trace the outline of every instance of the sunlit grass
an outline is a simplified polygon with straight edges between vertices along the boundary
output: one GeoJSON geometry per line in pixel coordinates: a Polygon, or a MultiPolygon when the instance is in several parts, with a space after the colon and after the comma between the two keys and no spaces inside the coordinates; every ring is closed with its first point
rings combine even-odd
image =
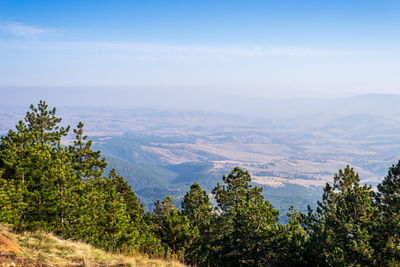
{"type": "Polygon", "coordinates": [[[166,267],[181,266],[185,266],[179,262],[157,259],[152,259],[145,255],[137,252],[132,252],[131,255],[112,254],[102,250],[94,248],[90,245],[81,242],[62,239],[50,233],[39,231],[33,233],[29,232],[18,234],[13,233],[6,225],[0,225],[0,233],[3,233],[10,237],[20,248],[22,252],[15,255],[18,257],[23,257],[51,266],[112,266],[162,266],[166,267]]]}

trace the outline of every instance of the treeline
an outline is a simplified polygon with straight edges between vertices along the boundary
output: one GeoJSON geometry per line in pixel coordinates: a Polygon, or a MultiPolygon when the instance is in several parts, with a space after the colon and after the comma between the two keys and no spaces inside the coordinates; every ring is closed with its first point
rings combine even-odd
{"type": "Polygon", "coordinates": [[[98,151],[91,150],[92,143],[83,133],[83,123],[74,128],[75,140],[70,143],[63,143],[70,129],[59,126],[61,119],[55,116],[55,109],[50,110],[43,101],[36,107],[32,105],[24,120],[18,123],[15,130],[11,130],[1,139],[0,152],[0,222],[11,224],[18,231],[43,229],[67,238],[82,240],[109,251],[127,253],[139,251],[158,257],[176,257],[189,264],[201,266],[400,266],[400,163],[390,168],[387,176],[374,192],[369,185],[360,185],[359,175],[348,166],[333,177],[333,183],[325,185],[322,197],[315,210],[302,213],[292,209],[288,214],[289,221],[285,224],[279,224],[279,213],[262,195],[262,189],[252,185],[249,173],[239,168],[235,169],[212,190],[213,205],[210,201],[210,196],[195,182],[185,196],[180,210],[174,206],[170,196],[156,202],[154,212],[146,212],[139,200],[126,181],[113,170],[105,177],[103,173],[107,164],[98,151]]]}

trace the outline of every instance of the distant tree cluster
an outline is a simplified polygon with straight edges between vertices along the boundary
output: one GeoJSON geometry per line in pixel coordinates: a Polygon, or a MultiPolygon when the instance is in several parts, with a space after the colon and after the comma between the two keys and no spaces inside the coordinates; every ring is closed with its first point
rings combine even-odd
{"type": "Polygon", "coordinates": [[[316,210],[309,209],[305,214],[292,209],[288,214],[289,221],[285,224],[279,223],[279,213],[262,194],[262,188],[252,185],[250,174],[239,168],[234,169],[211,191],[216,204],[211,204],[209,195],[195,182],[184,197],[181,210],[174,206],[171,197],[167,196],[161,201],[157,201],[153,212],[146,212],[139,200],[126,181],[113,170],[106,176],[102,176],[107,164],[100,152],[91,150],[92,142],[83,135],[83,124],[79,123],[74,131],[75,139],[72,144],[61,144],[71,128],[58,126],[62,119],[55,117],[55,109],[49,110],[45,102],[40,102],[37,107],[31,106],[24,121],[20,121],[17,126],[1,139],[0,150],[0,222],[12,224],[16,231],[45,229],[67,238],[83,240],[97,247],[116,252],[129,253],[133,251],[141,251],[157,257],[177,257],[185,263],[200,266],[400,266],[400,162],[390,168],[388,174],[374,192],[369,185],[360,185],[360,177],[348,166],[334,177],[332,184],[326,184],[323,191],[322,200],[318,202],[316,210]]]}

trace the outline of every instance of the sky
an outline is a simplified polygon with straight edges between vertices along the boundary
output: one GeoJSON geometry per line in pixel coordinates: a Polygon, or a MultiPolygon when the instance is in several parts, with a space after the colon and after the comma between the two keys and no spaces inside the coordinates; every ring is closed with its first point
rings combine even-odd
{"type": "Polygon", "coordinates": [[[180,97],[182,102],[221,97],[274,98],[301,97],[336,97],[375,93],[389,93],[400,94],[400,1],[374,0],[319,1],[229,0],[198,1],[192,0],[128,1],[76,0],[44,1],[0,0],[0,88],[3,92],[3,102],[22,94],[41,96],[41,94],[79,94],[88,96],[101,92],[105,99],[116,92],[124,99],[158,97],[158,101],[171,101],[180,97]]]}

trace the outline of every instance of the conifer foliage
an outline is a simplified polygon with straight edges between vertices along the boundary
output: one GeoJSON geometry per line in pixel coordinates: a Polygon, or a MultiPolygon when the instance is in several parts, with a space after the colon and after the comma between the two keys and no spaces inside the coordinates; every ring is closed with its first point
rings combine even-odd
{"type": "Polygon", "coordinates": [[[360,186],[358,174],[353,169],[348,166],[343,170],[339,170],[339,174],[335,175],[333,185],[327,184],[324,189],[322,201],[318,203],[318,207],[316,213],[312,214],[310,213],[308,217],[308,226],[311,232],[310,237],[306,245],[309,250],[309,258],[315,260],[315,265],[321,262],[333,265],[337,264],[345,266],[353,265],[370,266],[376,263],[372,241],[374,225],[374,221],[378,216],[377,209],[373,204],[371,186],[360,186]]]}
{"type": "Polygon", "coordinates": [[[113,170],[108,177],[104,177],[103,173],[107,163],[100,153],[91,149],[91,142],[83,133],[83,123],[79,123],[74,131],[76,138],[72,145],[62,145],[63,140],[68,134],[70,127],[60,127],[61,118],[56,117],[56,108],[49,109],[45,102],[40,101],[38,106],[31,106],[26,115],[25,120],[18,123],[15,130],[10,130],[7,135],[1,138],[0,153],[0,222],[11,223],[17,231],[41,229],[54,232],[64,237],[82,240],[86,241],[98,247],[113,251],[124,251],[135,249],[157,254],[161,249],[161,244],[146,224],[142,223],[145,215],[143,206],[124,179],[113,170]]]}
{"type": "Polygon", "coordinates": [[[379,210],[379,223],[376,228],[376,232],[377,238],[374,239],[375,243],[375,248],[382,264],[394,266],[399,266],[400,260],[400,161],[395,165],[394,165],[389,169],[388,174],[384,179],[382,183],[378,185],[378,191],[375,195],[376,205],[379,210]]]}
{"type": "Polygon", "coordinates": [[[261,188],[254,187],[250,184],[251,178],[249,173],[236,167],[229,175],[223,177],[224,185],[218,184],[213,190],[218,206],[219,215],[215,221],[213,245],[215,261],[221,264],[235,264],[243,266],[262,266],[275,261],[274,248],[274,238],[277,231],[277,223],[279,219],[279,211],[274,209],[268,201],[264,201],[261,188]]]}

